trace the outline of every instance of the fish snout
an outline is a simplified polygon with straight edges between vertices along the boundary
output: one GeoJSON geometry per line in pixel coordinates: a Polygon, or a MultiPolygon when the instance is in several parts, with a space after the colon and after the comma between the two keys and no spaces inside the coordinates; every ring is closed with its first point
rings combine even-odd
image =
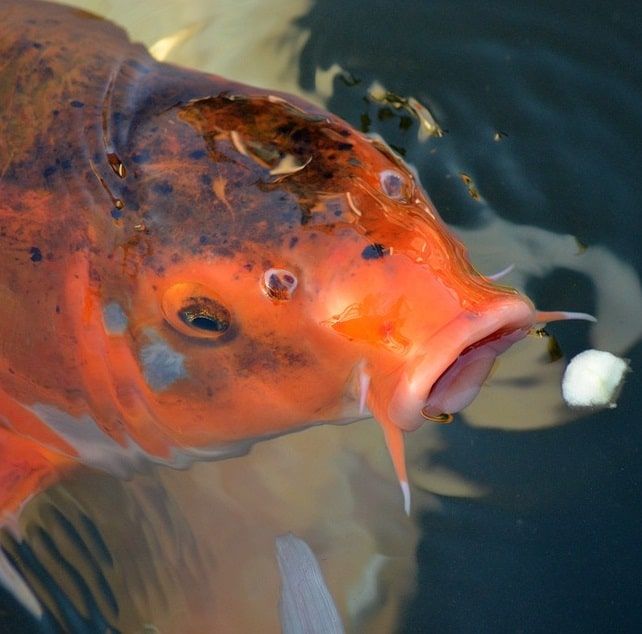
{"type": "Polygon", "coordinates": [[[492,369],[497,357],[515,343],[525,337],[535,322],[536,312],[531,302],[521,295],[516,293],[496,298],[483,308],[474,311],[463,310],[419,346],[413,361],[404,368],[388,406],[388,419],[405,432],[415,430],[427,420],[438,422],[448,422],[453,414],[462,410],[474,400],[492,369]]]}

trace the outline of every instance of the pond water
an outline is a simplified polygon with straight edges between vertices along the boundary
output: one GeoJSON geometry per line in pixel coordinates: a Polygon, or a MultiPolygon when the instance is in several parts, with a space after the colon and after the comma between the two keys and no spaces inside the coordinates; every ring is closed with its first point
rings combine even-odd
{"type": "Polygon", "coordinates": [[[279,577],[274,548],[275,536],[292,531],[312,547],[347,632],[636,632],[642,624],[642,475],[641,446],[642,293],[639,276],[642,266],[642,4],[620,0],[600,3],[419,0],[393,3],[379,0],[179,1],[72,1],[120,23],[164,60],[208,70],[247,83],[289,91],[311,99],[365,131],[378,133],[413,165],[443,218],[465,240],[477,268],[489,274],[515,264],[505,282],[524,290],[540,308],[586,311],[598,316],[598,324],[567,322],[548,326],[564,357],[552,361],[547,340],[529,340],[509,351],[474,404],[447,426],[429,425],[409,438],[409,463],[414,502],[410,520],[402,514],[396,483],[378,430],[370,421],[343,428],[318,428],[258,445],[249,456],[177,472],[161,469],[123,483],[97,473],[70,480],[34,498],[21,519],[26,540],[18,545],[6,534],[4,544],[27,571],[46,609],[39,624],[5,593],[0,604],[0,630],[10,632],[279,632],[279,577]],[[583,416],[563,406],[559,379],[567,359],[591,346],[630,358],[632,370],[616,408],[583,416]],[[407,100],[412,97],[426,107],[443,134],[426,134],[407,100]]]}

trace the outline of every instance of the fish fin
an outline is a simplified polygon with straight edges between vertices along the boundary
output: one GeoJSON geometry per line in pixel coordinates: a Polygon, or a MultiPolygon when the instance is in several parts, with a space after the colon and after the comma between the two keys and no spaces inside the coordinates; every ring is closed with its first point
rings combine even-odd
{"type": "Polygon", "coordinates": [[[411,496],[407,473],[405,460],[404,437],[404,432],[398,427],[388,420],[380,420],[379,422],[384,434],[385,440],[402,493],[403,497],[405,514],[409,516],[411,508],[411,496]]]}
{"type": "MultiPolygon", "coordinates": [[[[74,463],[63,455],[48,449],[25,437],[20,436],[5,428],[0,427],[0,525],[11,532],[17,540],[21,540],[17,517],[22,507],[36,494],[58,480],[64,471],[74,463]]],[[[4,550],[0,549],[0,583],[36,617],[42,616],[42,607],[21,575],[14,567],[4,550]]]]}
{"type": "Polygon", "coordinates": [[[0,428],[0,523],[5,524],[10,516],[17,513],[24,504],[34,495],[59,479],[61,473],[71,466],[72,461],[63,455],[50,450],[27,438],[20,436],[5,428],[0,428]]]}

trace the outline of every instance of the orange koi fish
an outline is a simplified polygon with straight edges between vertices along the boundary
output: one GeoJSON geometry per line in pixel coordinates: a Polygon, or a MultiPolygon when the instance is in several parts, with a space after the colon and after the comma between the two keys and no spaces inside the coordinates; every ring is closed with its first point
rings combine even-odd
{"type": "Polygon", "coordinates": [[[411,171],[387,146],[352,129],[345,121],[295,97],[246,86],[215,76],[157,62],[118,27],[84,11],[35,0],[4,0],[0,5],[0,512],[5,521],[31,496],[81,464],[125,476],[151,462],[181,468],[197,460],[222,458],[246,452],[254,442],[316,424],[349,422],[372,415],[380,422],[408,506],[409,494],[403,454],[403,436],[427,420],[444,420],[473,401],[497,356],[528,333],[535,323],[581,315],[537,312],[527,298],[474,271],[463,245],[449,232],[411,171]]]}

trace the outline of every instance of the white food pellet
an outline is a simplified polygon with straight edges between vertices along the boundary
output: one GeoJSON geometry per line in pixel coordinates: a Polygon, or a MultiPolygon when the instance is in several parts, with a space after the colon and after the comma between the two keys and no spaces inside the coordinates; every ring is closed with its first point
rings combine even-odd
{"type": "Polygon", "coordinates": [[[629,368],[627,361],[608,352],[592,349],[583,352],[574,357],[567,366],[562,381],[562,394],[565,401],[570,407],[616,407],[616,400],[625,375],[629,368]]]}

